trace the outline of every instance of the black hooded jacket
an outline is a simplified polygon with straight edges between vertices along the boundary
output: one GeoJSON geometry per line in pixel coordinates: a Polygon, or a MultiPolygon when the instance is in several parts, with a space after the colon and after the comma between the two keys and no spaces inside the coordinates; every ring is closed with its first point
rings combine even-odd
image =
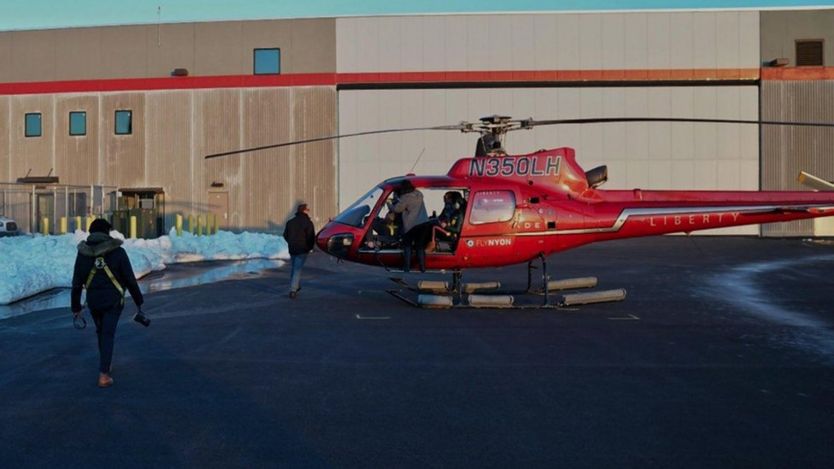
{"type": "MultiPolygon", "coordinates": [[[[71,294],[71,307],[73,312],[81,311],[82,307],[80,302],[82,290],[90,272],[93,268],[97,257],[103,257],[105,262],[123,289],[129,291],[134,303],[138,306],[143,305],[143,297],[138,285],[127,254],[121,246],[122,241],[103,233],[91,233],[86,241],[79,243],[74,269],[71,294]]],[[[87,292],[86,301],[90,309],[96,311],[102,311],[121,305],[122,297],[105,272],[101,269],[94,276],[87,292]]]]}
{"type": "Polygon", "coordinates": [[[313,224],[308,215],[303,212],[298,212],[296,216],[287,222],[283,235],[288,245],[290,255],[296,255],[309,253],[315,247],[315,229],[313,224]]]}

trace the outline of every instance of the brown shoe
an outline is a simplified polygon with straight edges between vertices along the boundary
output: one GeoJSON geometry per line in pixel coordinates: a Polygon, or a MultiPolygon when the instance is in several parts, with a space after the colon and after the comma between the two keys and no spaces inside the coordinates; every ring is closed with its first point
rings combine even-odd
{"type": "Polygon", "coordinates": [[[104,373],[100,373],[99,375],[98,382],[98,387],[102,388],[106,388],[112,386],[113,384],[113,378],[108,374],[104,373]]]}

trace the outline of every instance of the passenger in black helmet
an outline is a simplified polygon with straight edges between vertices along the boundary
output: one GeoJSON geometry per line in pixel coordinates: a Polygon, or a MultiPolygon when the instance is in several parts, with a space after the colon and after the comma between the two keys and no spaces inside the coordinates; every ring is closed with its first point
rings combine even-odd
{"type": "Polygon", "coordinates": [[[466,201],[459,191],[450,191],[444,194],[444,208],[438,220],[438,229],[435,236],[435,241],[448,241],[453,251],[461,232],[466,205],[466,201]]]}
{"type": "Polygon", "coordinates": [[[116,328],[124,305],[124,293],[127,288],[137,308],[143,304],[143,297],[138,285],[127,254],[121,246],[122,240],[112,238],[109,234],[113,227],[105,220],[97,219],[90,225],[88,238],[77,245],[78,253],[75,262],[71,294],[71,310],[76,317],[82,313],[81,294],[83,289],[87,289],[86,302],[96,327],[100,360],[98,386],[104,388],[112,385],[111,366],[116,328]]]}

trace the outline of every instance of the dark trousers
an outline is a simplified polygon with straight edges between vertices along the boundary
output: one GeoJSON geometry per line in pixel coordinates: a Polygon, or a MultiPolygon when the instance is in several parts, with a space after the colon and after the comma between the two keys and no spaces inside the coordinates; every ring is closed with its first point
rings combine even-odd
{"type": "Polygon", "coordinates": [[[416,250],[418,263],[421,271],[425,271],[425,249],[431,240],[432,231],[435,224],[431,222],[427,222],[414,227],[405,234],[402,239],[404,261],[403,268],[404,272],[410,272],[412,249],[416,250]]]}
{"type": "Polygon", "coordinates": [[[91,311],[91,315],[95,324],[98,341],[98,345],[100,360],[100,373],[109,373],[111,368],[112,356],[114,348],[114,339],[117,326],[123,306],[119,305],[110,309],[102,311],[91,311]]]}

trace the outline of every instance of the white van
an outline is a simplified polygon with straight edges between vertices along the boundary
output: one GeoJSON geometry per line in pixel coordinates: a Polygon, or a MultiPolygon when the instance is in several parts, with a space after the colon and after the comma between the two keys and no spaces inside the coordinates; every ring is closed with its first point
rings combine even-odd
{"type": "Polygon", "coordinates": [[[9,218],[0,216],[0,236],[11,236],[19,234],[17,225],[15,221],[9,218]]]}

